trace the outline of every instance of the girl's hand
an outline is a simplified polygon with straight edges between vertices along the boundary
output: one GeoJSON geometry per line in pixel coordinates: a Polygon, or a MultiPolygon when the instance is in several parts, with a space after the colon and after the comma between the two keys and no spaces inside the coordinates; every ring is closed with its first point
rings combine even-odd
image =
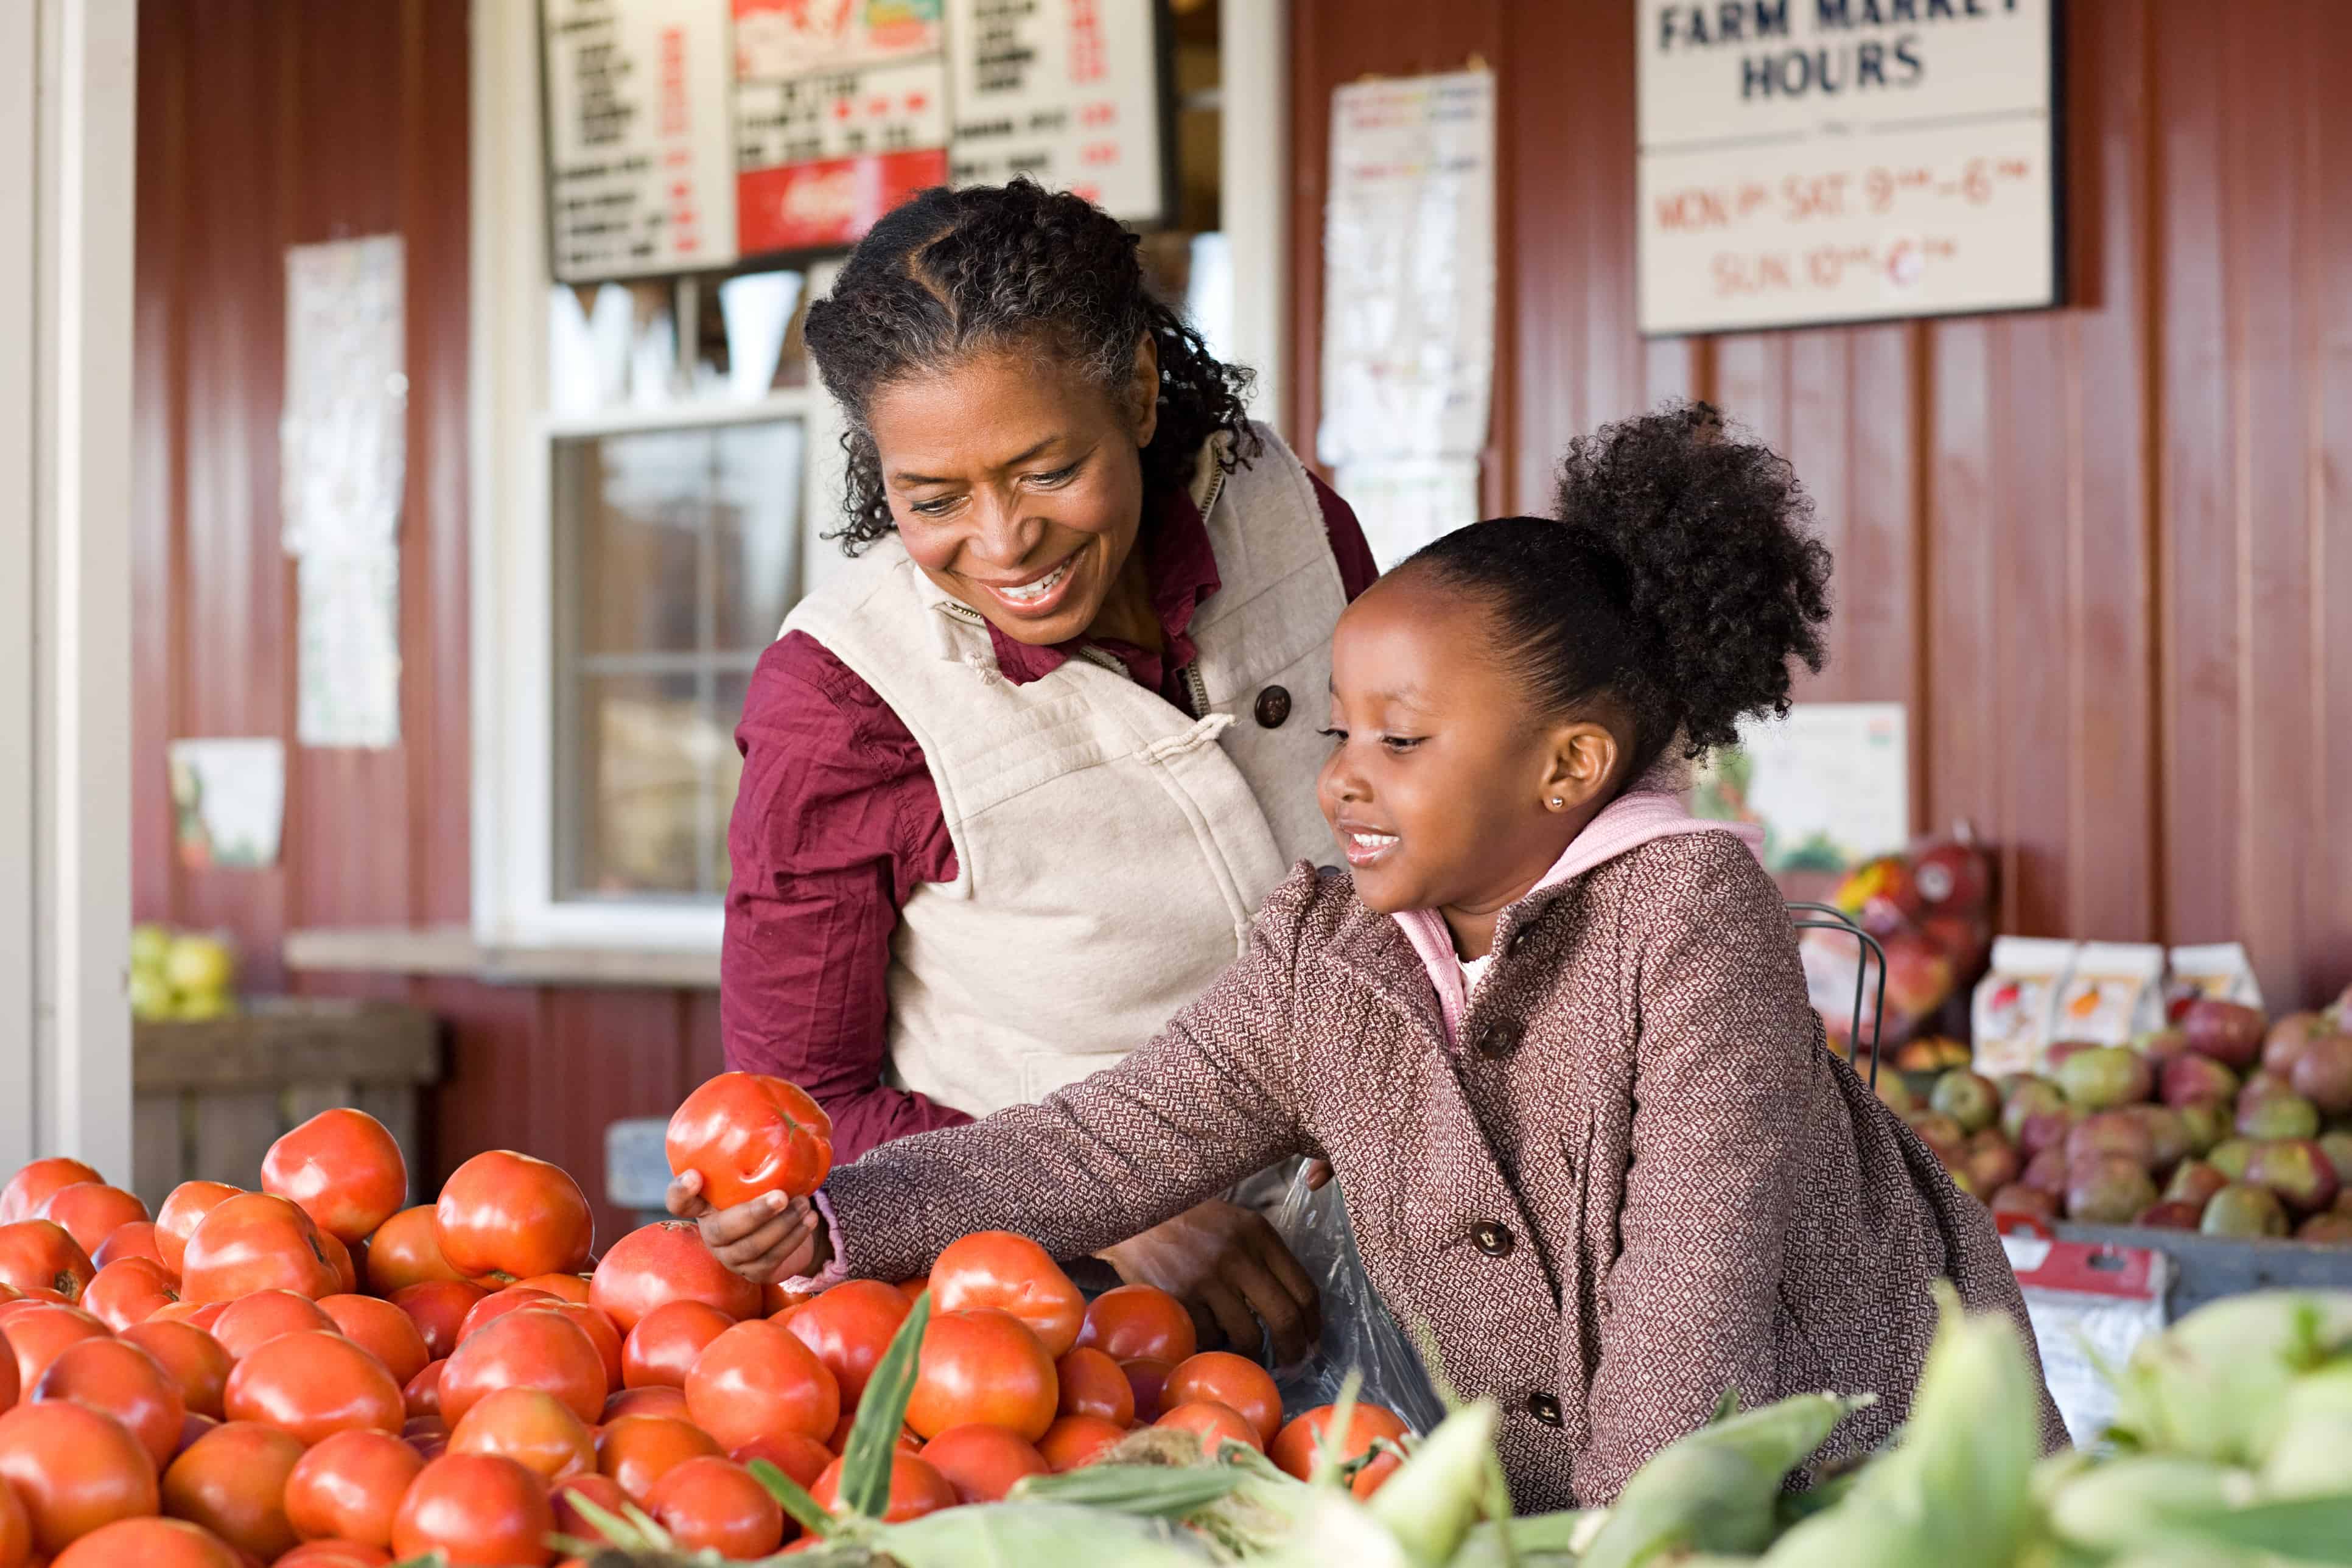
{"type": "Polygon", "coordinates": [[[704,1242],[722,1263],[742,1277],[761,1284],[816,1275],[833,1258],[831,1240],[812,1200],[771,1193],[727,1209],[713,1209],[701,1195],[702,1179],[698,1172],[688,1171],[675,1178],[666,1192],[666,1205],[671,1214],[696,1221],[704,1242]]]}
{"type": "Polygon", "coordinates": [[[1316,1289],[1270,1224],[1259,1214],[1229,1203],[1212,1200],[1101,1254],[1127,1282],[1151,1284],[1179,1298],[1193,1317],[1201,1350],[1229,1348],[1255,1357],[1261,1344],[1260,1322],[1271,1336],[1276,1365],[1300,1361],[1321,1331],[1316,1289]]]}

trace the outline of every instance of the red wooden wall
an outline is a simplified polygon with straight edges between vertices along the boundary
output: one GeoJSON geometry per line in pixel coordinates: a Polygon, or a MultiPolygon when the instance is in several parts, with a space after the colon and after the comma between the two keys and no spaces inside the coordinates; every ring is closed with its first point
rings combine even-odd
{"type": "MultiPolygon", "coordinates": [[[[134,490],[137,915],[235,932],[252,989],[289,986],[277,955],[289,928],[465,922],[468,916],[469,784],[467,464],[468,59],[466,1],[148,0],[141,6],[134,490]],[[402,539],[403,744],[387,752],[316,751],[294,747],[293,566],[279,546],[278,430],[283,374],[284,249],[289,245],[392,231],[407,242],[408,477],[402,539]],[[172,737],[283,734],[289,741],[288,799],[281,864],[268,871],[182,870],[173,858],[165,748],[172,737]]],[[[439,1090],[433,1161],[441,1172],[481,1148],[513,1147],[560,1162],[600,1201],[599,1235],[614,1237],[619,1216],[601,1208],[603,1127],[614,1117],[664,1111],[719,1061],[715,997],[663,991],[500,988],[455,981],[299,979],[289,988],[411,997],[450,1022],[449,1076],[439,1090]]]]}
{"type": "Polygon", "coordinates": [[[1633,11],[1630,1],[1293,0],[1294,431],[1314,428],[1328,90],[1360,76],[1459,68],[1475,53],[1500,75],[1498,367],[1484,502],[1491,511],[1541,510],[1552,464],[1569,435],[1678,394],[1710,396],[1787,453],[1813,492],[1838,565],[1833,661],[1807,696],[1910,703],[1917,825],[1969,818],[2002,848],[2005,930],[2131,940],[2245,940],[2273,1005],[2330,994],[2352,979],[2352,7],[2335,0],[2245,0],[2227,7],[2159,0],[2081,0],[2065,7],[2072,307],[2034,315],[1644,342],[1633,330],[1633,11]]]}

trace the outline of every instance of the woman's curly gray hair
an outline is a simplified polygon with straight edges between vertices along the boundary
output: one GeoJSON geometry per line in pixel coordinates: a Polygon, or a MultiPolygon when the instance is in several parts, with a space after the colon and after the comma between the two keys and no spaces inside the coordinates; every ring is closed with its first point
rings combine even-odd
{"type": "Polygon", "coordinates": [[[1243,402],[1253,373],[1213,358],[1197,331],[1149,291],[1137,257],[1138,237],[1089,202],[1019,179],[1002,187],[933,188],[920,193],[880,220],[854,251],[829,297],[810,306],[804,335],[820,376],[847,415],[845,522],[838,535],[848,553],[894,530],[868,418],[879,388],[908,376],[945,370],[973,350],[1020,346],[1044,350],[1114,396],[1122,395],[1134,371],[1136,348],[1148,334],[1158,349],[1160,383],[1158,428],[1140,456],[1147,490],[1180,488],[1189,480],[1202,444],[1220,429],[1230,434],[1222,459],[1228,468],[1257,452],[1243,402]]]}

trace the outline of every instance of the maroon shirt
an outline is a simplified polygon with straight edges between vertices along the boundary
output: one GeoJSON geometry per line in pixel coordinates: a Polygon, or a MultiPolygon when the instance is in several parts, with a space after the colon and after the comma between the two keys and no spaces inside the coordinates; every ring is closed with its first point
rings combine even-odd
{"type": "MultiPolygon", "coordinates": [[[[899,909],[918,883],[952,881],[958,867],[935,787],[919,743],[877,693],[814,637],[794,631],[766,649],[751,679],[736,742],[746,760],[728,836],[731,868],[721,966],[721,1026],[727,1067],[782,1077],[804,1088],[834,1118],[836,1163],[898,1137],[971,1120],[965,1112],[885,1085],[889,948],[899,909]]],[[[1153,501],[1140,544],[1166,645],[1164,651],[1102,638],[1138,682],[1186,707],[1177,673],[1196,657],[1189,628],[1198,606],[1221,586],[1207,529],[1188,494],[1178,490],[1153,501]]],[[[1379,575],[1352,510],[1310,474],[1346,596],[1352,601],[1379,575]]],[[[1017,643],[989,627],[1002,674],[1016,686],[1039,679],[1074,655],[1079,641],[1043,647],[1017,643]]]]}

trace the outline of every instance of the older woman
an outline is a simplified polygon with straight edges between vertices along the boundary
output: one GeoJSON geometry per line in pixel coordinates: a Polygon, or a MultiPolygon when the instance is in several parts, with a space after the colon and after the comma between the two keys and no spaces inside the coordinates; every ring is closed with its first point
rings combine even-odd
{"type": "MultiPolygon", "coordinates": [[[[855,568],[797,608],[754,677],[739,737],[746,763],[734,818],[721,1007],[728,1064],[800,1082],[835,1118],[837,1157],[1043,1096],[1112,1064],[1154,1034],[1242,952],[1255,908],[1295,860],[1328,854],[1313,784],[1327,749],[1311,717],[1328,691],[1329,638],[1341,610],[1377,574],[1352,513],[1242,407],[1249,373],[1212,358],[1195,331],[1147,290],[1131,234],[1086,201],[1018,184],[923,193],[874,228],[806,324],[811,353],[849,422],[846,548],[855,568]]],[[[1245,1207],[1213,1201],[1101,1255],[1125,1279],[1170,1288],[1191,1306],[1204,1342],[1256,1347],[1262,1321],[1286,1355],[1313,1332],[1315,1292],[1265,1222],[1245,1207]]],[[[719,1256],[755,1279],[773,1275],[779,1225],[762,1205],[713,1214],[684,1185],[671,1206],[699,1217],[719,1256]]]]}

